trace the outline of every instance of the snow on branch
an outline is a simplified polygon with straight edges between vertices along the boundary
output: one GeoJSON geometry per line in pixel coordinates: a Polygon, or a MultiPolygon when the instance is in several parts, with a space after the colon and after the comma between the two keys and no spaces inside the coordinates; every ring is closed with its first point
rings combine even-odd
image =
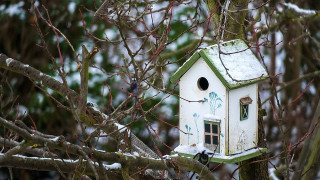
{"type": "Polygon", "coordinates": [[[74,144],[65,140],[64,136],[59,136],[59,138],[53,138],[49,135],[32,132],[17,125],[11,121],[4,119],[0,117],[0,125],[20,135],[25,140],[20,143],[12,140],[1,138],[0,145],[4,146],[5,143],[12,148],[5,153],[0,153],[0,162],[1,166],[38,170],[57,170],[62,174],[68,172],[76,171],[80,173],[83,169],[90,175],[95,175],[96,179],[102,175],[108,174],[119,170],[123,171],[124,167],[126,166],[132,174],[136,172],[137,168],[144,169],[141,173],[147,169],[158,170],[163,170],[170,168],[180,167],[190,171],[196,172],[205,179],[215,179],[212,173],[207,167],[196,160],[185,158],[178,156],[167,156],[159,159],[143,157],[135,153],[108,152],[74,144]],[[62,158],[59,156],[64,153],[68,155],[68,159],[62,158]],[[22,155],[26,152],[30,153],[32,155],[22,155]],[[56,155],[51,152],[61,151],[56,155]],[[40,145],[35,147],[34,144],[40,145]]]}
{"type": "MultiPolygon", "coordinates": [[[[103,174],[108,174],[112,171],[120,171],[113,167],[121,167],[121,171],[128,169],[128,173],[136,172],[137,168],[142,169],[141,173],[147,173],[147,170],[155,171],[179,167],[191,171],[196,172],[205,179],[216,179],[206,166],[195,160],[177,156],[169,156],[160,158],[147,146],[131,133],[132,149],[140,155],[133,155],[129,153],[107,152],[92,148],[77,145],[67,141],[62,135],[58,137],[41,133],[36,130],[28,128],[22,121],[17,120],[14,122],[0,117],[0,125],[13,132],[23,139],[20,143],[11,139],[0,138],[0,144],[4,147],[11,148],[5,153],[0,154],[0,165],[7,167],[11,167],[42,170],[57,170],[63,178],[65,171],[76,171],[81,172],[81,168],[85,168],[89,175],[93,175],[97,180],[103,174]],[[68,154],[68,159],[61,159],[58,154],[68,154]],[[78,166],[80,159],[84,167],[78,166]],[[102,163],[100,166],[100,162],[107,162],[113,166],[102,163]],[[25,153],[29,154],[26,156],[20,156],[25,153]]],[[[21,74],[33,81],[40,81],[42,86],[48,87],[58,92],[63,96],[69,93],[72,94],[75,101],[79,97],[78,93],[66,87],[61,83],[53,78],[28,65],[23,64],[19,61],[10,58],[5,55],[0,53],[0,68],[21,74]]],[[[122,138],[127,129],[116,123],[118,119],[123,119],[126,115],[131,113],[131,111],[125,111],[117,116],[117,119],[110,118],[94,107],[87,105],[86,110],[87,116],[94,119],[96,123],[101,123],[97,125],[97,130],[101,129],[106,133],[116,139],[122,138]]]]}
{"type": "Polygon", "coordinates": [[[296,5],[291,3],[283,3],[283,6],[284,4],[287,8],[292,10],[299,14],[306,15],[315,15],[317,12],[314,10],[304,9],[300,8],[296,5]]]}
{"type": "MultiPolygon", "coordinates": [[[[46,75],[38,70],[28,65],[24,64],[17,60],[8,57],[4,54],[0,53],[0,68],[15,72],[28,77],[31,81],[40,82],[41,85],[49,88],[57,92],[64,97],[68,96],[72,98],[72,102],[77,105],[79,98],[79,94],[73,90],[65,86],[60,82],[48,75],[46,75]]],[[[106,117],[101,111],[87,104],[86,109],[86,115],[90,118],[95,120],[94,122],[102,123],[98,127],[115,139],[119,139],[119,143],[124,136],[127,130],[126,128],[119,128],[120,124],[114,124],[117,122],[128,114],[131,114],[134,109],[132,109],[127,112],[123,112],[118,114],[115,119],[106,117]]],[[[144,154],[155,156],[151,149],[146,146],[142,141],[139,141],[139,144],[131,144],[137,149],[142,149],[145,151],[144,154]]],[[[120,106],[117,108],[121,108],[120,106]]],[[[136,137],[133,139],[137,139],[136,137]]]]}

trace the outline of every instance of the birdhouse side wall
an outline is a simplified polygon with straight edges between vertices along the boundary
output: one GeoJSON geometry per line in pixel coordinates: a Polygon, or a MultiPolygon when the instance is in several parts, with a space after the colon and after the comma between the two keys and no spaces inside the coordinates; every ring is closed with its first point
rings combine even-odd
{"type": "Polygon", "coordinates": [[[230,101],[229,108],[229,154],[233,154],[240,153],[246,150],[256,147],[258,132],[258,124],[257,120],[258,116],[258,107],[257,103],[258,97],[258,87],[257,83],[252,85],[247,86],[237,89],[229,91],[229,103],[230,101]],[[241,114],[245,113],[246,109],[242,110],[240,99],[246,97],[250,97],[252,100],[251,104],[248,104],[248,114],[247,119],[245,119],[246,115],[241,117],[241,114]]]}
{"type": "Polygon", "coordinates": [[[185,74],[181,77],[180,82],[180,96],[188,100],[188,101],[180,99],[180,119],[179,123],[180,129],[184,132],[180,132],[180,145],[188,145],[192,146],[199,145],[205,145],[204,134],[204,122],[213,118],[218,122],[219,126],[219,148],[217,148],[216,153],[219,153],[225,155],[225,144],[226,134],[225,130],[226,114],[226,106],[227,102],[226,93],[226,89],[224,85],[223,85],[203,59],[199,58],[185,74]],[[208,87],[205,91],[199,87],[199,78],[205,78],[208,82],[208,87]],[[195,101],[203,101],[201,102],[193,102],[195,101]]]}

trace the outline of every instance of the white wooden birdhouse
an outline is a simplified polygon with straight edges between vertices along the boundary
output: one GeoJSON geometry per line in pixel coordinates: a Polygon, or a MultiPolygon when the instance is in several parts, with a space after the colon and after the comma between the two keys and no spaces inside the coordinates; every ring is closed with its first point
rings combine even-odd
{"type": "Polygon", "coordinates": [[[192,156],[203,151],[212,155],[211,161],[217,162],[232,163],[257,156],[266,149],[257,148],[258,132],[258,82],[268,78],[267,72],[245,42],[238,39],[210,46],[194,53],[175,73],[171,78],[171,82],[176,83],[179,81],[180,91],[180,115],[179,119],[180,137],[180,145],[173,151],[186,156],[192,156]]]}

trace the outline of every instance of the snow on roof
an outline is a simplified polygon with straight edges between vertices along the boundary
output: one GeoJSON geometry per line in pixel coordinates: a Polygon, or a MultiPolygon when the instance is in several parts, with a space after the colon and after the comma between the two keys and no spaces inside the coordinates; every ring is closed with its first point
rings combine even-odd
{"type": "Polygon", "coordinates": [[[210,46],[203,50],[213,64],[221,74],[226,81],[231,84],[235,84],[239,81],[245,81],[262,77],[267,75],[267,73],[263,67],[252,52],[244,42],[236,41],[232,41],[230,42],[219,45],[221,53],[219,54],[218,45],[210,46]],[[231,43],[235,42],[235,44],[231,43]],[[229,74],[228,76],[227,71],[229,74]]]}
{"type": "Polygon", "coordinates": [[[225,42],[219,44],[219,46],[216,44],[203,49],[198,51],[183,64],[172,77],[170,81],[177,81],[186,71],[190,69],[193,64],[201,57],[205,60],[208,65],[222,82],[226,86],[230,89],[249,84],[265,79],[268,75],[266,71],[259,61],[247,45],[241,39],[234,40],[225,42]]]}

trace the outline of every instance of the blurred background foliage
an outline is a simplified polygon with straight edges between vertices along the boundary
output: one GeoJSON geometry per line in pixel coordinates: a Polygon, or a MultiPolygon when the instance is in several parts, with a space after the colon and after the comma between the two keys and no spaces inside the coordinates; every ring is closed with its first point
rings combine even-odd
{"type": "MultiPolygon", "coordinates": [[[[101,69],[90,67],[89,92],[88,101],[96,103],[107,114],[113,111],[110,104],[115,107],[128,97],[129,80],[119,67],[123,65],[123,60],[126,56],[124,49],[121,45],[98,40],[87,35],[82,24],[82,17],[88,31],[98,38],[103,39],[107,37],[111,40],[116,41],[120,39],[118,29],[106,21],[95,19],[93,15],[102,1],[68,0],[49,1],[41,0],[35,2],[43,16],[47,18],[43,5],[47,8],[52,22],[68,38],[78,54],[81,54],[81,45],[85,45],[90,49],[97,46],[100,52],[96,55],[92,65],[101,69]]],[[[265,13],[263,19],[273,19],[270,23],[280,23],[273,31],[269,31],[260,37],[260,41],[266,43],[263,49],[263,55],[271,76],[281,73],[277,83],[278,88],[285,87],[286,83],[298,78],[302,75],[320,70],[320,55],[319,50],[320,30],[320,23],[318,19],[304,22],[296,22],[290,21],[290,11],[279,12],[271,7],[266,7],[261,9],[265,13]],[[277,17],[270,15],[276,11],[277,17]],[[278,44],[274,49],[271,43],[278,44]]],[[[10,119],[22,119],[29,126],[33,126],[33,121],[40,132],[56,135],[64,135],[68,141],[77,142],[81,135],[76,122],[72,117],[71,113],[58,106],[50,97],[37,87],[27,78],[11,72],[0,70],[2,90],[5,94],[0,105],[0,116],[10,119]]],[[[12,58],[34,67],[47,74],[60,79],[53,67],[47,53],[43,50],[40,36],[34,24],[35,18],[31,10],[31,3],[23,0],[6,1],[0,1],[0,52],[12,58]]],[[[291,106],[285,109],[283,119],[286,130],[286,137],[289,142],[294,142],[305,134],[309,127],[312,116],[319,99],[320,82],[318,76],[312,76],[292,85],[279,93],[280,101],[284,106],[295,99],[312,79],[315,79],[302,97],[291,106]]],[[[174,84],[169,83],[168,79],[178,67],[189,57],[186,52],[172,53],[193,43],[204,33],[205,24],[200,24],[197,30],[187,32],[180,37],[183,32],[190,26],[190,22],[183,20],[187,17],[193,16],[196,10],[186,6],[175,9],[168,40],[176,40],[163,51],[171,55],[165,61],[180,60],[163,68],[163,74],[166,87],[178,95],[178,88],[174,89],[174,84]]],[[[172,96],[166,100],[154,111],[148,117],[164,143],[173,148],[178,145],[178,130],[161,122],[165,121],[178,126],[178,98],[172,96]]],[[[75,91],[79,91],[80,76],[77,67],[76,58],[68,45],[63,39],[59,39],[61,51],[64,61],[68,84],[75,91]]],[[[280,152],[282,147],[281,142],[282,136],[278,129],[278,126],[268,102],[263,106],[267,111],[267,116],[264,120],[269,151],[274,155],[280,152]]],[[[56,63],[60,64],[55,33],[39,18],[39,23],[49,50],[56,59],[56,63]]],[[[150,147],[154,147],[145,126],[145,122],[141,120],[132,124],[131,128],[133,132],[150,147]]],[[[56,176],[57,174],[49,172],[39,172],[23,170],[14,170],[15,178],[32,179],[37,179],[56,176]]],[[[149,109],[167,95],[161,93],[142,105],[144,109],[149,109]]],[[[309,0],[296,4],[304,8],[320,9],[320,2],[309,0]]],[[[270,84],[266,83],[261,88],[262,101],[270,96],[271,92],[270,84]]],[[[44,89],[56,99],[65,105],[63,98],[48,89],[44,89]]],[[[162,154],[169,154],[170,150],[157,141],[162,154]]],[[[107,139],[102,147],[108,151],[114,150],[107,139]]],[[[204,11],[197,16],[200,23],[208,16],[204,11]]],[[[146,99],[155,95],[157,91],[149,88],[146,99]]],[[[7,175],[7,168],[1,168],[0,180],[7,175]]],[[[248,40],[252,41],[252,31],[247,31],[248,40]]],[[[129,123],[132,117],[130,116],[123,120],[123,124],[129,123]]],[[[158,30],[160,35],[165,28],[165,24],[158,30]]],[[[6,133],[3,128],[0,128],[1,137],[6,133]]],[[[257,20],[255,27],[263,26],[257,20]]],[[[214,35],[209,28],[208,37],[214,35]]],[[[253,5],[257,5],[263,1],[256,1],[253,5]]],[[[142,3],[138,5],[142,7],[146,5],[142,3]]],[[[133,33],[128,30],[127,34],[133,33]]]]}
{"type": "MultiPolygon", "coordinates": [[[[126,83],[116,73],[120,73],[125,78],[124,74],[116,67],[123,65],[123,47],[106,42],[100,42],[86,35],[82,22],[82,15],[87,30],[96,37],[103,39],[107,37],[111,40],[119,40],[119,32],[114,26],[106,22],[95,19],[93,15],[102,1],[67,0],[49,1],[34,1],[43,15],[47,20],[46,11],[40,6],[44,5],[48,10],[53,25],[65,34],[79,55],[81,54],[81,45],[86,45],[89,50],[94,47],[98,47],[100,52],[96,55],[92,64],[102,69],[90,68],[88,101],[95,103],[108,114],[111,110],[109,102],[115,107],[127,98],[130,85],[126,83]],[[110,102],[110,93],[112,97],[112,102],[110,102]],[[109,92],[107,85],[111,91],[109,92]]],[[[39,131],[55,135],[64,135],[68,141],[77,142],[81,135],[76,122],[72,117],[71,113],[58,106],[43,90],[47,91],[57,100],[66,105],[62,97],[49,89],[40,90],[27,78],[11,72],[1,70],[1,81],[5,96],[1,105],[0,115],[9,119],[22,119],[28,126],[33,127],[33,121],[39,131]]],[[[31,66],[59,80],[60,78],[54,69],[46,51],[42,48],[41,38],[34,23],[36,19],[31,10],[31,2],[23,1],[0,1],[0,52],[31,66]]],[[[169,101],[165,102],[148,117],[161,137],[162,141],[172,147],[178,143],[178,131],[162,123],[156,123],[159,119],[169,122],[174,125],[178,125],[178,101],[176,97],[170,97],[169,101]]],[[[59,39],[60,47],[64,61],[65,69],[68,74],[67,79],[69,87],[79,92],[80,82],[80,77],[74,55],[69,46],[63,39],[59,39]]],[[[42,31],[49,50],[56,59],[56,63],[60,64],[56,38],[53,30],[39,18],[38,22],[42,31]]],[[[14,177],[22,179],[36,179],[56,176],[56,173],[40,172],[14,169],[14,177]]],[[[149,146],[153,146],[143,121],[138,121],[131,126],[133,132],[149,146]]],[[[171,27],[171,31],[169,35],[169,41],[175,38],[188,27],[181,21],[173,21],[171,27]]],[[[153,98],[142,106],[148,110],[163,98],[163,94],[153,98]]],[[[103,149],[116,151],[112,141],[108,144],[101,144],[103,149]]],[[[8,179],[8,172],[6,168],[1,168],[0,179],[8,179]]],[[[186,39],[177,48],[183,46],[191,41],[192,34],[188,34],[186,39]]],[[[189,8],[178,12],[178,17],[185,15],[193,10],[189,8]]],[[[169,149],[158,143],[159,147],[164,154],[170,154],[169,149]]],[[[122,124],[130,122],[131,117],[127,117],[122,124]]],[[[0,131],[2,136],[6,133],[2,127],[0,131]]],[[[172,57],[169,59],[179,59],[179,57],[172,57]]],[[[149,97],[155,95],[150,92],[149,97]]],[[[163,27],[158,30],[163,31],[163,27]]],[[[129,79],[124,79],[129,83],[129,79]]]]}

